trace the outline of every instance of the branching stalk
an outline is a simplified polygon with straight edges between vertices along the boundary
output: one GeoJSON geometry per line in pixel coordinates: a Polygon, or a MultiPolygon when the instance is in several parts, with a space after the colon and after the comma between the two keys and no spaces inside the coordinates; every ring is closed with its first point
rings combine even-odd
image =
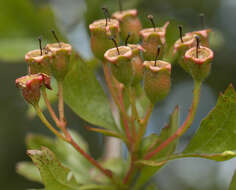
{"type": "Polygon", "coordinates": [[[155,149],[151,152],[148,153],[144,158],[144,159],[148,160],[150,159],[157,154],[162,150],[165,148],[172,142],[183,135],[190,127],[191,126],[196,114],[197,109],[199,102],[200,97],[200,93],[202,82],[198,81],[195,81],[194,84],[193,99],[191,107],[188,115],[184,123],[175,133],[175,134],[170,137],[165,141],[162,143],[155,149]]]}
{"type": "Polygon", "coordinates": [[[93,165],[99,170],[106,176],[111,179],[114,183],[116,183],[113,178],[112,173],[104,168],[94,159],[81,148],[73,139],[69,133],[66,129],[62,132],[64,132],[66,137],[65,137],[51,125],[44,115],[42,111],[40,109],[38,105],[35,105],[34,107],[37,113],[37,114],[41,120],[46,126],[49,130],[59,138],[69,143],[93,165]]]}
{"type": "Polygon", "coordinates": [[[35,105],[34,106],[34,107],[38,116],[48,129],[52,132],[58,137],[64,140],[65,141],[67,141],[67,139],[58,131],[52,126],[46,118],[43,113],[39,107],[39,105],[37,104],[35,105]]]}
{"type": "Polygon", "coordinates": [[[124,124],[125,132],[129,143],[130,142],[132,141],[131,136],[129,129],[128,120],[129,119],[126,113],[123,101],[122,90],[121,91],[120,87],[117,87],[118,92],[116,93],[118,94],[117,96],[114,88],[113,85],[113,80],[110,72],[107,63],[104,63],[103,66],[105,78],[107,85],[114,101],[118,107],[119,111],[120,111],[122,120],[124,124]]]}

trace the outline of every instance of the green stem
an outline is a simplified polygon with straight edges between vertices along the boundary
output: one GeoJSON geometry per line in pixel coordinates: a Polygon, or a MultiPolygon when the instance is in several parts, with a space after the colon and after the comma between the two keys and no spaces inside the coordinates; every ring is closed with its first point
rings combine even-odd
{"type": "Polygon", "coordinates": [[[196,114],[197,109],[199,102],[200,97],[200,93],[202,82],[200,81],[194,81],[194,85],[193,98],[192,105],[190,109],[189,113],[184,123],[175,133],[175,134],[170,137],[165,141],[162,143],[155,149],[151,152],[148,153],[144,158],[144,159],[148,160],[150,159],[157,154],[166,147],[172,142],[176,139],[182,136],[190,127],[191,126],[196,114]]]}
{"type": "Polygon", "coordinates": [[[138,148],[143,136],[144,136],[145,133],[147,128],[148,122],[150,118],[152,112],[154,108],[154,106],[151,102],[148,108],[147,112],[144,118],[141,123],[140,128],[138,132],[137,138],[136,141],[135,150],[137,150],[137,148],[138,148]]]}
{"type": "Polygon", "coordinates": [[[115,91],[115,82],[112,77],[111,72],[110,74],[109,68],[107,63],[104,63],[103,66],[104,74],[107,85],[110,92],[113,100],[117,106],[121,114],[121,117],[124,124],[125,131],[128,141],[130,141],[130,137],[128,124],[127,115],[124,108],[123,102],[122,91],[120,87],[117,87],[117,90],[118,92],[115,91]]]}
{"type": "Polygon", "coordinates": [[[131,156],[131,160],[130,167],[125,177],[124,178],[123,183],[128,185],[129,183],[130,185],[130,181],[131,183],[133,177],[135,173],[135,165],[136,159],[134,153],[132,153],[131,156]]]}
{"type": "Polygon", "coordinates": [[[67,141],[67,139],[58,131],[51,125],[48,121],[39,107],[39,105],[37,104],[35,105],[34,106],[34,107],[36,111],[37,114],[41,120],[49,130],[55,134],[56,136],[65,141],[67,141]]]}
{"type": "Polygon", "coordinates": [[[99,170],[106,176],[112,180],[115,184],[117,183],[113,178],[112,173],[108,170],[107,170],[101,166],[98,162],[89,155],[75,142],[67,130],[65,130],[66,132],[66,137],[62,136],[61,133],[56,130],[48,121],[40,109],[38,105],[34,105],[35,111],[36,109],[37,114],[41,120],[46,126],[50,131],[51,131],[59,138],[70,144],[81,154],[93,165],[99,170]]]}

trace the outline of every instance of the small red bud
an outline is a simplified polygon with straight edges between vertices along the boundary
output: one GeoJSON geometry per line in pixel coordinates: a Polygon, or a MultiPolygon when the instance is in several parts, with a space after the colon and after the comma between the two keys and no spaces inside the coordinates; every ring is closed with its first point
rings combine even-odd
{"type": "Polygon", "coordinates": [[[51,89],[50,82],[50,78],[48,75],[41,73],[37,73],[39,74],[28,75],[18,78],[15,82],[17,87],[21,89],[22,90],[22,94],[25,100],[29,103],[33,105],[39,104],[38,103],[40,99],[40,89],[42,86],[43,85],[49,89],[51,89]]]}

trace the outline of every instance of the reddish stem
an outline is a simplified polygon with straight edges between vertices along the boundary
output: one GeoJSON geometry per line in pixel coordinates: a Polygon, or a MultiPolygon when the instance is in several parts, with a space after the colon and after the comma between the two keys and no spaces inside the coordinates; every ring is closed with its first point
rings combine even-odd
{"type": "Polygon", "coordinates": [[[124,126],[127,138],[130,143],[131,145],[132,143],[132,138],[130,132],[128,123],[129,119],[126,113],[124,104],[123,99],[122,90],[120,87],[118,90],[118,99],[120,104],[120,108],[123,124],[124,122],[124,126]]]}
{"type": "Polygon", "coordinates": [[[183,125],[170,137],[165,141],[159,145],[156,149],[151,152],[148,153],[144,158],[145,160],[149,160],[150,159],[161,151],[165,148],[172,142],[176,139],[183,135],[191,125],[193,121],[196,114],[196,112],[198,105],[199,102],[201,85],[202,83],[198,81],[195,81],[194,87],[193,98],[192,106],[191,107],[188,115],[183,125]]]}
{"type": "Polygon", "coordinates": [[[135,160],[136,160],[133,153],[131,155],[131,162],[130,167],[123,181],[125,183],[123,184],[128,184],[132,178],[134,172],[135,166],[135,160]]]}
{"type": "Polygon", "coordinates": [[[64,108],[63,93],[63,85],[61,81],[58,81],[58,107],[60,122],[65,122],[64,113],[64,108]]]}
{"type": "Polygon", "coordinates": [[[42,91],[43,98],[45,103],[52,118],[58,127],[59,125],[60,127],[61,123],[58,118],[53,109],[47,95],[46,88],[43,88],[42,91]]]}
{"type": "Polygon", "coordinates": [[[109,70],[108,64],[106,63],[103,64],[104,73],[107,85],[109,89],[111,94],[114,101],[118,107],[121,113],[121,117],[124,124],[125,132],[128,140],[131,144],[132,141],[129,129],[128,120],[127,113],[126,115],[124,104],[123,102],[122,89],[118,83],[118,82],[114,80],[113,79],[109,70]],[[114,82],[116,85],[118,92],[118,96],[117,96],[114,88],[112,82],[114,81],[114,82]]]}
{"type": "Polygon", "coordinates": [[[112,179],[113,179],[112,174],[112,172],[111,171],[104,168],[93,158],[82,149],[81,148],[72,138],[69,134],[69,138],[67,140],[68,144],[69,143],[81,154],[93,165],[105,175],[109,178],[112,179]]]}

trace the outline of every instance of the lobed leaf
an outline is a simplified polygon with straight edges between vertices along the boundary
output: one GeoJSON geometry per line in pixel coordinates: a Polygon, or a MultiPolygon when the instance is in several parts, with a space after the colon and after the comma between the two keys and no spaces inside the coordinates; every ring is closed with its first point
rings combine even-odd
{"type": "Polygon", "coordinates": [[[44,184],[46,189],[47,190],[74,190],[78,189],[78,185],[70,171],[70,170],[61,165],[61,164],[57,159],[53,152],[52,152],[47,148],[42,146],[41,150],[28,150],[27,153],[31,158],[34,163],[38,168],[44,184]]]}
{"type": "Polygon", "coordinates": [[[236,147],[236,143],[235,139],[236,137],[235,133],[236,121],[236,92],[231,84],[227,89],[224,94],[221,94],[219,98],[215,107],[209,114],[201,123],[200,127],[196,133],[183,153],[186,154],[195,154],[205,155],[209,159],[211,159],[219,161],[223,161],[231,158],[235,156],[236,147]]]}
{"type": "MultiPolygon", "coordinates": [[[[36,135],[31,134],[26,137],[27,148],[30,149],[35,149],[40,150],[41,147],[46,147],[53,151],[62,164],[69,168],[75,177],[78,182],[78,183],[83,184],[91,182],[91,178],[89,173],[88,170],[92,167],[90,163],[79,153],[69,144],[59,139],[53,139],[45,136],[39,135],[36,135]]],[[[79,136],[76,132],[72,131],[70,131],[71,135],[76,142],[84,151],[88,153],[88,146],[81,136],[79,136]]]]}
{"type": "Polygon", "coordinates": [[[147,166],[158,167],[164,164],[169,160],[178,159],[178,158],[195,157],[203,158],[218,161],[223,161],[231,159],[236,157],[236,143],[235,139],[236,137],[235,133],[236,119],[236,92],[231,84],[227,89],[224,94],[221,94],[219,98],[215,107],[201,123],[200,127],[192,139],[189,144],[183,152],[179,154],[170,155],[169,157],[165,157],[159,158],[155,160],[141,160],[136,163],[147,165],[147,166]]]}

